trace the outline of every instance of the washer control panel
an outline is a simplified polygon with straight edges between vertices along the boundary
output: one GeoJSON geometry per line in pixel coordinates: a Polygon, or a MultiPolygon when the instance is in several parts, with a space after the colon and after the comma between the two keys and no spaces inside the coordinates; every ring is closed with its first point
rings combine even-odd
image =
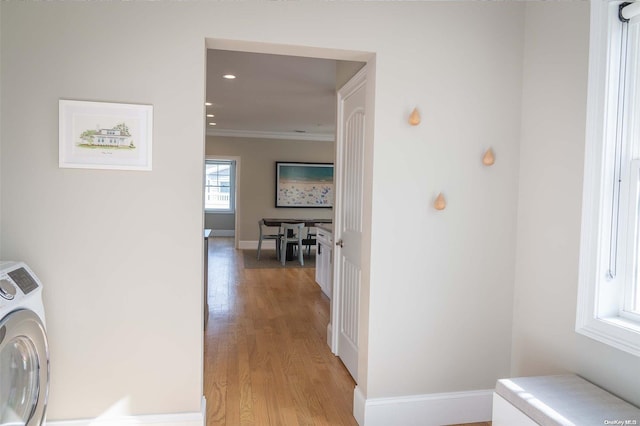
{"type": "Polygon", "coordinates": [[[38,284],[28,271],[23,267],[18,268],[8,272],[9,277],[15,282],[25,295],[38,288],[38,284]]]}
{"type": "MultiPolygon", "coordinates": [[[[12,312],[25,309],[35,312],[44,325],[45,322],[45,315],[42,297],[43,284],[27,264],[21,261],[16,261],[0,260],[0,322],[12,312]]],[[[0,397],[0,424],[4,424],[1,419],[2,417],[2,402],[0,397]]]]}
{"type": "Polygon", "coordinates": [[[29,270],[22,264],[14,262],[0,262],[0,308],[4,303],[16,302],[33,292],[40,287],[39,283],[29,270]]]}

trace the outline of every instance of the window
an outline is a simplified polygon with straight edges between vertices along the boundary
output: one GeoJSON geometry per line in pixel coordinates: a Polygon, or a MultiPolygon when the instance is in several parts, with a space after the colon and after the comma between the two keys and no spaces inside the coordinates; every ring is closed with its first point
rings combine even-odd
{"type": "Polygon", "coordinates": [[[235,209],[235,202],[234,198],[235,192],[235,161],[229,160],[205,160],[205,189],[204,193],[205,211],[212,212],[222,212],[233,213],[235,209]]]}
{"type": "Polygon", "coordinates": [[[591,27],[588,101],[581,252],[576,331],[592,338],[633,354],[640,355],[640,2],[630,3],[595,1],[591,3],[591,27]]]}

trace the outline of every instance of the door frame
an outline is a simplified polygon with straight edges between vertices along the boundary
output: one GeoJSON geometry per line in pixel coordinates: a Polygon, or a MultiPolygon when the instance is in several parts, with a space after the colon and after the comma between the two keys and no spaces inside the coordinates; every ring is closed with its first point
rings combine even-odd
{"type": "MultiPolygon", "coordinates": [[[[373,149],[375,130],[374,125],[376,82],[376,52],[354,51],[328,47],[317,47],[266,43],[262,41],[252,41],[206,38],[204,53],[206,63],[207,49],[217,49],[244,52],[272,54],[348,61],[363,62],[367,71],[366,80],[366,111],[370,118],[367,122],[366,126],[364,162],[363,191],[364,196],[363,205],[363,234],[361,243],[362,251],[362,284],[360,297],[358,375],[360,382],[360,389],[366,388],[366,367],[368,363],[368,339],[370,290],[371,244],[372,222],[371,215],[373,192],[373,149]]],[[[334,336],[331,332],[332,322],[327,326],[327,344],[332,349],[331,340],[334,336]]],[[[330,322],[335,310],[331,302],[330,322]]],[[[236,249],[237,247],[239,230],[236,225],[236,249]]],[[[206,94],[206,74],[203,88],[206,94]]],[[[358,386],[354,391],[354,397],[358,395],[358,386]]]]}

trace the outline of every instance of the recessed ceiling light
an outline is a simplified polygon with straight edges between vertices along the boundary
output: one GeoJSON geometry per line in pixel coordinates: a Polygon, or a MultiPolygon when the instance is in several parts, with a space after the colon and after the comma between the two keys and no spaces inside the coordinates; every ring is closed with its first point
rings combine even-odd
{"type": "Polygon", "coordinates": [[[206,116],[210,118],[212,118],[216,116],[213,114],[207,114],[206,116]]]}
{"type": "Polygon", "coordinates": [[[222,78],[229,79],[231,80],[236,78],[236,76],[232,74],[226,74],[222,76],[224,77],[222,78]]]}
{"type": "Polygon", "coordinates": [[[208,123],[210,126],[214,126],[218,123],[212,122],[208,123]]]}
{"type": "Polygon", "coordinates": [[[209,102],[205,102],[205,106],[212,106],[213,104],[209,102]]]}

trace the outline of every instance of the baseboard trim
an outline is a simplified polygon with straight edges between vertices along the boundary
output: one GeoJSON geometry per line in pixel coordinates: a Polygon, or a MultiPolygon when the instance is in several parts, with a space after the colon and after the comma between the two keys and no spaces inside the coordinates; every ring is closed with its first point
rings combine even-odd
{"type": "Polygon", "coordinates": [[[365,425],[366,398],[357,384],[354,390],[353,415],[357,422],[361,426],[365,425]]]}
{"type": "Polygon", "coordinates": [[[120,417],[110,416],[104,418],[100,417],[92,419],[46,421],[46,426],[118,426],[141,425],[166,426],[206,426],[206,400],[203,395],[201,406],[201,412],[150,415],[128,416],[118,416],[120,417]]]}
{"type": "Polygon", "coordinates": [[[482,390],[432,394],[416,395],[401,397],[366,399],[360,388],[356,386],[354,393],[354,416],[359,425],[364,426],[412,425],[432,426],[490,421],[492,414],[492,398],[493,390],[482,390]]]}
{"type": "MultiPolygon", "coordinates": [[[[253,241],[249,240],[240,240],[238,246],[238,248],[242,250],[257,250],[258,244],[257,240],[253,241]]],[[[262,244],[261,250],[275,250],[276,246],[275,245],[275,240],[264,240],[262,244]]]]}
{"type": "Polygon", "coordinates": [[[235,230],[231,229],[232,230],[227,230],[213,229],[211,234],[215,237],[234,237],[235,235],[235,230]]]}
{"type": "MultiPolygon", "coordinates": [[[[257,249],[258,241],[253,241],[241,240],[238,244],[238,248],[242,250],[253,250],[257,249]]],[[[263,248],[267,248],[269,246],[270,249],[275,249],[275,242],[272,240],[268,240],[263,242],[263,248]]]]}

